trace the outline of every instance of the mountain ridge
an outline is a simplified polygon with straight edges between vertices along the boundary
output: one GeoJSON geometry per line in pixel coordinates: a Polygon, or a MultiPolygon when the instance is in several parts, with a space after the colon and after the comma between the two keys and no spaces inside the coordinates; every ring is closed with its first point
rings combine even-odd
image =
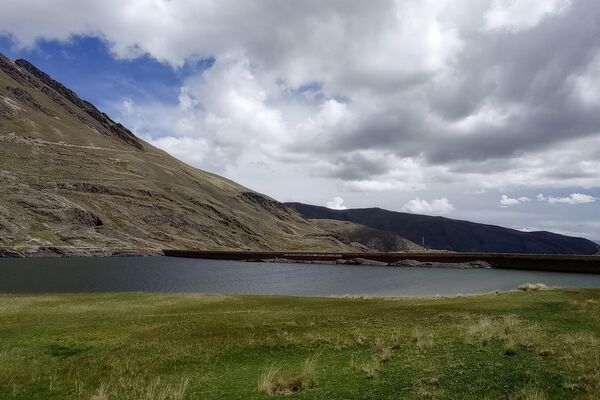
{"type": "Polygon", "coordinates": [[[411,241],[431,249],[464,252],[522,253],[541,254],[595,254],[600,248],[599,244],[584,238],[576,238],[545,231],[533,232],[524,232],[496,225],[484,224],[438,216],[431,216],[391,211],[376,207],[355,209],[335,210],[324,207],[292,202],[284,204],[296,210],[306,218],[313,219],[332,219],[351,222],[394,233],[411,241]]]}

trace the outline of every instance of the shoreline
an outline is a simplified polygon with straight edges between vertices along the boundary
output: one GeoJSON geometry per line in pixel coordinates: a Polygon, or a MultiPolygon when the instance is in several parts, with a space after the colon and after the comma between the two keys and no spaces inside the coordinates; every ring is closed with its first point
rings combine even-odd
{"type": "Polygon", "coordinates": [[[554,255],[503,253],[463,253],[441,252],[408,252],[386,253],[357,253],[279,252],[205,251],[175,250],[164,250],[164,256],[175,257],[225,260],[254,262],[264,262],[268,260],[289,260],[287,262],[307,262],[329,264],[375,265],[405,267],[439,267],[443,268],[464,266],[468,267],[541,271],[600,274],[600,257],[593,255],[554,255]]]}
{"type": "Polygon", "coordinates": [[[152,257],[159,256],[248,262],[318,264],[328,264],[416,268],[485,269],[489,268],[556,272],[600,274],[600,255],[561,255],[498,253],[459,253],[436,251],[429,252],[355,253],[297,252],[254,251],[221,251],[137,249],[120,248],[112,249],[48,246],[24,246],[22,247],[0,247],[0,258],[35,258],[86,257],[152,257]]]}
{"type": "Polygon", "coordinates": [[[0,259],[5,258],[49,258],[72,257],[132,257],[155,256],[164,256],[163,250],[154,249],[135,249],[123,248],[107,249],[88,247],[74,247],[52,246],[21,246],[19,247],[0,247],[0,259]]]}
{"type": "Polygon", "coordinates": [[[356,295],[349,294],[339,295],[301,295],[230,293],[208,292],[181,292],[159,291],[133,291],[113,292],[109,291],[89,292],[0,292],[0,298],[25,297],[64,296],[78,297],[83,296],[100,296],[140,295],[186,297],[243,298],[292,299],[303,299],[326,300],[330,299],[349,300],[374,300],[397,301],[426,300],[445,300],[475,298],[479,297],[483,298],[494,297],[506,294],[550,292],[575,291],[600,291],[598,287],[552,286],[546,286],[542,284],[543,288],[535,289],[521,289],[520,286],[535,286],[539,284],[524,283],[518,287],[505,290],[495,290],[483,292],[459,293],[452,295],[443,295],[439,294],[431,295],[356,295]]]}
{"type": "Polygon", "coordinates": [[[460,269],[487,269],[492,268],[490,264],[484,261],[477,260],[466,262],[448,263],[450,262],[420,262],[409,258],[404,260],[390,263],[372,260],[367,258],[358,257],[352,259],[322,260],[299,260],[287,258],[259,259],[255,259],[233,260],[240,262],[267,263],[311,264],[324,265],[347,265],[370,266],[395,267],[424,268],[437,268],[460,269]]]}

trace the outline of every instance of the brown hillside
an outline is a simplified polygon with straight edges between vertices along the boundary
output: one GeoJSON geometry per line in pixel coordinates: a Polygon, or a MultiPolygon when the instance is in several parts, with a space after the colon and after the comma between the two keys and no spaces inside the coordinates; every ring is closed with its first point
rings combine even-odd
{"type": "Polygon", "coordinates": [[[150,248],[305,250],[342,250],[350,247],[280,203],[219,176],[191,167],[136,137],[133,133],[24,60],[13,62],[0,55],[0,202],[0,246],[34,246],[43,245],[110,248],[150,248]]]}

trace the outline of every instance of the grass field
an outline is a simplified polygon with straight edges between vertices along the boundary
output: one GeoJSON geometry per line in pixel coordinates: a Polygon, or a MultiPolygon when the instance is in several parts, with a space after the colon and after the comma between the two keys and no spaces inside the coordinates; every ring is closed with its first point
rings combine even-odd
{"type": "Polygon", "coordinates": [[[287,398],[316,399],[600,399],[600,290],[552,290],[505,293],[471,297],[422,299],[354,299],[142,294],[94,294],[76,295],[0,296],[0,399],[159,399],[258,399],[288,395],[287,398]]]}

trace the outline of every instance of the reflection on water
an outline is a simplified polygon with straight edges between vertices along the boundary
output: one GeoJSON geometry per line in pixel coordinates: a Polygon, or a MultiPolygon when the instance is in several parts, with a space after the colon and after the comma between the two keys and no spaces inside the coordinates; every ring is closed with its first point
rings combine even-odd
{"type": "Polygon", "coordinates": [[[187,292],[316,296],[364,295],[369,296],[418,296],[451,295],[510,290],[526,282],[565,287],[600,287],[600,275],[488,269],[445,269],[303,264],[255,263],[163,257],[140,257],[124,258],[101,258],[0,259],[0,293],[93,292],[121,292],[125,291],[168,292],[187,292]]]}

